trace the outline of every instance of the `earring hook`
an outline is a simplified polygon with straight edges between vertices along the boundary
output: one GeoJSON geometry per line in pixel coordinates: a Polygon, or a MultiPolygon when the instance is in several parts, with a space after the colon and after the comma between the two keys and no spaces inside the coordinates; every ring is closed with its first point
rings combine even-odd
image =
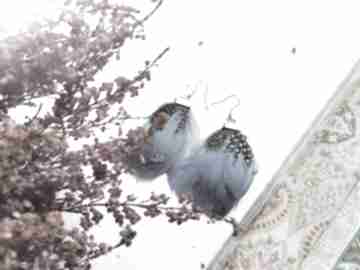
{"type": "MultiPolygon", "coordinates": [[[[237,101],[235,105],[231,108],[226,119],[226,123],[236,123],[236,119],[233,116],[233,111],[240,106],[240,100],[237,95],[233,94],[231,95],[226,97],[218,101],[216,101],[210,104],[210,106],[215,106],[223,103],[230,99],[234,99],[237,101]]],[[[207,97],[204,97],[206,109],[210,108],[209,107],[207,103],[207,97]]],[[[206,90],[206,96],[208,91],[209,90],[206,90]]],[[[224,126],[225,128],[225,123],[224,126]]],[[[205,96],[205,94],[203,95],[205,96]]]]}
{"type": "Polygon", "coordinates": [[[198,90],[192,90],[194,91],[190,91],[192,92],[183,96],[179,96],[175,98],[174,102],[176,103],[177,101],[177,99],[182,99],[188,101],[195,95],[198,90]]]}
{"type": "Polygon", "coordinates": [[[176,97],[174,100],[175,103],[177,103],[177,100],[180,99],[187,101],[190,101],[196,93],[198,93],[200,89],[198,85],[202,83],[203,82],[199,81],[194,85],[196,86],[192,87],[188,84],[187,83],[186,90],[187,94],[180,96],[176,97]],[[190,89],[193,88],[193,90],[190,89]]]}

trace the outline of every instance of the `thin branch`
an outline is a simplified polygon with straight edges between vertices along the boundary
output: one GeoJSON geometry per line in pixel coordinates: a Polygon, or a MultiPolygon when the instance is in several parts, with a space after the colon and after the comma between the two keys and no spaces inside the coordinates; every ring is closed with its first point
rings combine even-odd
{"type": "Polygon", "coordinates": [[[144,23],[154,15],[154,14],[160,7],[163,3],[163,0],[158,0],[158,2],[154,8],[142,19],[138,22],[138,25],[142,25],[144,23]]]}
{"type": "MultiPolygon", "coordinates": [[[[152,67],[154,67],[157,63],[170,49],[170,47],[167,47],[155,58],[148,64],[144,70],[143,70],[131,80],[130,80],[123,85],[121,90],[125,89],[131,86],[137,82],[142,80],[146,75],[152,67]]],[[[96,101],[92,104],[89,104],[89,107],[92,107],[98,105],[100,106],[103,100],[106,100],[106,98],[104,98],[96,101]]],[[[80,110],[75,113],[83,112],[80,110]]]]}
{"type": "MultiPolygon", "coordinates": [[[[151,68],[156,65],[159,60],[170,50],[170,47],[168,47],[161,51],[161,52],[157,57],[153,59],[149,65],[131,80],[130,80],[123,85],[121,90],[125,88],[127,88],[131,86],[137,82],[143,79],[146,74],[147,73],[148,73],[151,68]]],[[[106,98],[102,98],[104,99],[100,99],[91,104],[89,104],[89,107],[92,107],[98,105],[100,106],[105,99],[106,101],[106,98]]],[[[83,112],[80,110],[75,113],[83,112]]],[[[89,108],[87,107],[86,109],[88,110],[89,108]]]]}
{"type": "Polygon", "coordinates": [[[148,71],[163,57],[170,49],[170,47],[165,48],[153,61],[152,61],[142,73],[140,73],[140,75],[148,71]]]}
{"type": "MultiPolygon", "coordinates": [[[[120,242],[109,248],[109,249],[106,253],[106,254],[112,251],[115,249],[116,249],[126,244],[126,240],[125,242],[123,238],[120,242]]],[[[104,255],[106,255],[102,253],[97,253],[99,254],[95,254],[88,257],[89,260],[92,260],[104,255]]]]}
{"type": "Polygon", "coordinates": [[[138,121],[139,120],[145,120],[150,119],[151,116],[118,116],[121,114],[118,114],[118,115],[110,117],[110,118],[105,120],[101,122],[97,122],[94,120],[90,120],[84,125],[86,125],[90,128],[88,129],[102,127],[114,122],[115,121],[119,121],[134,120],[138,121]]]}
{"type": "MultiPolygon", "coordinates": [[[[161,210],[167,211],[172,210],[172,211],[181,210],[181,208],[177,207],[164,207],[158,206],[163,202],[148,204],[149,205],[137,203],[130,203],[124,202],[119,204],[116,206],[127,207],[135,207],[145,209],[156,207],[161,210]]],[[[111,204],[105,203],[91,203],[87,204],[84,204],[65,209],[53,209],[56,210],[61,210],[67,212],[77,213],[81,213],[81,208],[98,207],[107,207],[111,204]]]]}
{"type": "MultiPolygon", "coordinates": [[[[137,75],[132,79],[125,82],[120,90],[121,91],[128,88],[133,85],[137,82],[143,80],[146,75],[157,63],[170,49],[170,47],[167,47],[159,54],[137,75]]],[[[87,106],[83,108],[78,109],[75,111],[71,113],[73,114],[79,114],[84,112],[85,111],[90,110],[94,110],[102,106],[103,106],[103,102],[110,97],[105,97],[97,100],[87,106]]],[[[63,117],[69,116],[70,115],[65,115],[62,117],[57,118],[59,119],[59,123],[64,135],[66,135],[66,128],[63,121],[63,117]]],[[[124,117],[122,118],[110,119],[112,120],[121,120],[123,121],[132,119],[136,120],[147,119],[150,117],[132,117],[128,119],[126,118],[128,117],[124,117]]],[[[105,121],[102,123],[89,123],[87,124],[91,124],[95,127],[97,126],[95,125],[101,126],[110,123],[110,120],[109,121],[105,121]]],[[[115,92],[113,95],[117,94],[115,92]]]]}
{"type": "Polygon", "coordinates": [[[146,120],[151,118],[151,116],[128,116],[126,117],[122,117],[115,119],[118,120],[146,120]]]}

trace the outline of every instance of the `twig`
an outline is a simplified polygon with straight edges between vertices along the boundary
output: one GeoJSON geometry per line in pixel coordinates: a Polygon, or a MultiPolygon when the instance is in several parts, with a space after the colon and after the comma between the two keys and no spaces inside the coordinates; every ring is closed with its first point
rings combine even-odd
{"type": "Polygon", "coordinates": [[[170,50],[170,47],[168,47],[166,48],[151,62],[143,72],[147,71],[151,68],[170,50]]]}
{"type": "Polygon", "coordinates": [[[122,89],[127,88],[139,81],[140,81],[144,78],[151,68],[155,66],[160,59],[170,50],[170,47],[167,47],[154,59],[148,64],[144,70],[143,70],[136,76],[131,80],[123,84],[122,89]]]}
{"type": "MultiPolygon", "coordinates": [[[[143,79],[144,77],[149,71],[152,67],[156,65],[159,60],[170,50],[170,47],[167,47],[155,58],[148,64],[144,70],[143,70],[131,80],[130,80],[123,85],[122,88],[127,88],[137,82],[143,79]]],[[[96,104],[92,104],[91,106],[95,105],[96,104]]]]}
{"type": "MultiPolygon", "coordinates": [[[[159,60],[170,50],[170,47],[167,47],[155,58],[147,65],[145,69],[144,69],[137,75],[132,79],[125,82],[120,90],[121,91],[131,86],[137,82],[142,80],[152,67],[156,65],[159,60]]],[[[90,110],[89,108],[95,109],[104,105],[101,103],[110,97],[106,98],[98,99],[84,108],[79,109],[74,112],[74,113],[78,114],[83,112],[86,110],[90,110]]],[[[65,130],[65,126],[62,126],[63,130],[65,130]]]]}
{"type": "Polygon", "coordinates": [[[142,19],[138,22],[138,25],[141,25],[153,16],[154,14],[160,7],[163,3],[163,0],[158,0],[158,2],[154,8],[142,19]]]}
{"type": "Polygon", "coordinates": [[[130,117],[125,117],[117,118],[117,120],[144,120],[149,119],[152,117],[150,116],[128,116],[130,117]]]}
{"type": "Polygon", "coordinates": [[[95,120],[91,120],[86,123],[89,127],[90,128],[96,128],[104,126],[111,123],[115,121],[119,121],[134,120],[136,121],[141,120],[145,120],[150,119],[150,116],[123,116],[119,117],[117,116],[113,116],[115,117],[110,117],[110,118],[102,122],[96,122],[95,120]]]}
{"type": "MultiPolygon", "coordinates": [[[[136,203],[130,203],[124,202],[117,205],[123,207],[129,206],[127,207],[135,207],[145,209],[153,208],[154,207],[158,207],[158,209],[163,210],[179,210],[182,208],[176,207],[160,207],[161,202],[157,203],[153,203],[148,205],[144,204],[136,203]]],[[[90,203],[88,204],[84,204],[65,209],[62,209],[62,211],[68,212],[79,213],[82,211],[78,210],[79,208],[100,207],[107,207],[111,204],[105,203],[90,203]]],[[[58,210],[60,209],[55,209],[58,210]]]]}
{"type": "MultiPolygon", "coordinates": [[[[113,246],[109,248],[109,250],[105,253],[108,253],[126,244],[126,242],[123,238],[120,242],[113,246]]],[[[98,253],[88,257],[89,260],[92,260],[97,258],[103,255],[106,255],[102,253],[98,253]]]]}

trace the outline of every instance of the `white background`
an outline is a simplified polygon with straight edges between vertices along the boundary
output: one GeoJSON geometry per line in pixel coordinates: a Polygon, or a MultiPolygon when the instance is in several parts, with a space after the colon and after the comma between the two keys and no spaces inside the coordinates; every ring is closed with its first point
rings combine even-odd
{"type": "MultiPolygon", "coordinates": [[[[301,0],[246,1],[234,0],[230,1],[188,0],[176,1],[168,0],[146,25],[147,41],[133,43],[122,55],[122,64],[111,65],[99,76],[99,80],[107,80],[124,73],[129,74],[141,67],[145,58],[150,59],[168,45],[172,49],[153,74],[153,79],[140,96],[128,106],[135,115],[147,115],[159,105],[189,92],[188,86],[199,89],[199,94],[186,104],[191,105],[201,128],[202,138],[222,126],[229,110],[236,101],[231,101],[205,111],[202,92],[208,86],[210,103],[235,93],[240,99],[240,106],[234,113],[238,126],[248,137],[259,165],[259,172],[252,187],[232,215],[240,219],[277,170],[360,56],[360,3],[356,1],[319,1],[301,0]],[[292,48],[296,48],[296,53],[292,54],[292,48]],[[202,46],[197,45],[199,41],[203,42],[202,46]]],[[[162,220],[146,220],[138,226],[139,236],[130,249],[121,249],[95,263],[98,269],[199,269],[201,262],[207,263],[215,254],[231,231],[228,225],[221,224],[191,223],[179,226],[168,224],[162,220]]],[[[0,30],[13,31],[39,15],[51,13],[53,1],[47,0],[28,1],[27,0],[2,1],[0,8],[0,30]]],[[[126,183],[131,191],[140,194],[147,194],[153,190],[170,194],[164,178],[157,179],[153,184],[142,185],[129,178],[126,183]]],[[[112,242],[116,240],[117,231],[107,224],[96,232],[102,240],[112,242]]]]}

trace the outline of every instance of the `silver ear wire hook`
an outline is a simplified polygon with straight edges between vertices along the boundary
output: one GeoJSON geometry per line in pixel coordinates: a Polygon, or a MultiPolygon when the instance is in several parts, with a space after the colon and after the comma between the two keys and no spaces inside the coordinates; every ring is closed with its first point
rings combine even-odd
{"type": "Polygon", "coordinates": [[[194,90],[192,90],[192,92],[191,89],[192,87],[188,84],[186,88],[187,93],[188,91],[191,91],[190,93],[189,93],[186,95],[178,97],[181,98],[185,100],[189,100],[197,93],[198,89],[195,85],[194,90]]]}
{"type": "MultiPolygon", "coordinates": [[[[224,124],[224,128],[226,123],[236,123],[236,119],[234,119],[233,115],[233,111],[240,106],[240,101],[238,97],[234,94],[233,94],[219,101],[214,102],[209,105],[211,106],[215,106],[219,104],[221,104],[225,102],[230,99],[235,98],[237,102],[231,109],[228,114],[227,119],[226,117],[226,121],[224,124]]],[[[207,97],[205,97],[205,105],[208,110],[209,106],[207,104],[207,97]]],[[[206,95],[208,91],[206,89],[206,95]]]]}
{"type": "Polygon", "coordinates": [[[189,85],[187,85],[186,90],[188,93],[189,94],[184,94],[186,95],[176,97],[174,100],[175,103],[178,103],[177,100],[180,99],[187,101],[190,101],[197,92],[199,92],[199,87],[198,87],[201,82],[197,82],[195,86],[192,88],[195,90],[191,90],[192,87],[189,85]]]}
{"type": "Polygon", "coordinates": [[[192,90],[194,91],[190,91],[192,92],[186,95],[182,96],[180,96],[175,98],[174,102],[177,103],[177,99],[182,99],[188,101],[195,95],[198,90],[192,90]]]}

